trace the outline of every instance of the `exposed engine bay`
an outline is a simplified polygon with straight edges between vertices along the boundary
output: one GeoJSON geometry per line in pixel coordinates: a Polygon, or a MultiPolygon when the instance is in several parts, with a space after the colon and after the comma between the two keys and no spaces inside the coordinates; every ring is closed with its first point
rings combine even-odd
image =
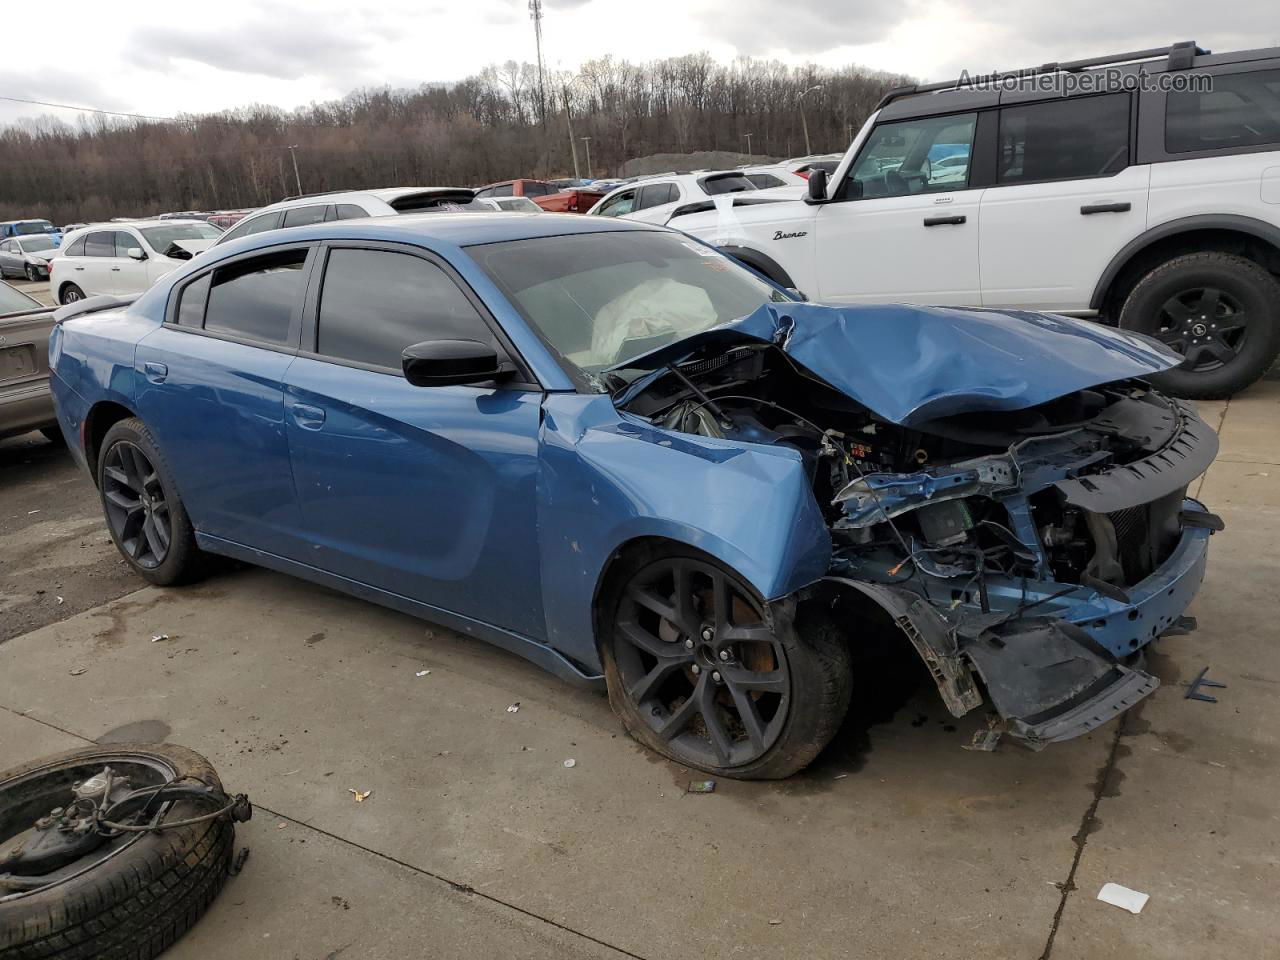
{"type": "Polygon", "coordinates": [[[957,716],[981,702],[967,666],[977,672],[1011,731],[1036,745],[1077,735],[1103,721],[1077,715],[1085,706],[1097,714],[1099,691],[1112,690],[1120,710],[1155,689],[1159,682],[1133,666],[1138,650],[1160,634],[1189,626],[1182,613],[1203,572],[1162,585],[1173,567],[1196,561],[1179,556],[1190,540],[1206,538],[1222,522],[1185,497],[1188,483],[1205,470],[1217,451],[1216,437],[1189,408],[1132,379],[1080,390],[1026,409],[953,415],[904,426],[885,419],[808,371],[775,344],[755,343],[701,352],[637,378],[626,392],[622,408],[666,429],[713,438],[788,447],[798,453],[831,533],[832,561],[828,579],[866,593],[895,617],[929,665],[948,705],[957,716]],[[1025,674],[1041,671],[1029,687],[1025,674]]]}

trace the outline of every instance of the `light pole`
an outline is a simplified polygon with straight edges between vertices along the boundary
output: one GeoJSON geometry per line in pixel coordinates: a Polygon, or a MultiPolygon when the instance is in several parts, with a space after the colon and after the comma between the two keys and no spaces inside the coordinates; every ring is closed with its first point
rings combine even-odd
{"type": "Polygon", "coordinates": [[[805,142],[806,155],[811,155],[812,152],[804,107],[804,97],[808,94],[821,89],[822,84],[815,84],[799,94],[797,98],[800,108],[804,138],[805,142]]]}
{"type": "Polygon", "coordinates": [[[577,138],[584,142],[586,150],[587,179],[594,179],[592,173],[592,167],[590,151],[590,142],[593,137],[586,136],[577,138]]]}
{"type": "Polygon", "coordinates": [[[751,141],[753,134],[751,133],[744,134],[747,144],[747,153],[749,159],[753,156],[752,149],[751,141]]]}
{"type": "Polygon", "coordinates": [[[297,164],[295,151],[298,146],[297,144],[287,146],[290,151],[295,175],[295,180],[297,191],[300,197],[303,193],[300,181],[300,177],[297,164]]]}

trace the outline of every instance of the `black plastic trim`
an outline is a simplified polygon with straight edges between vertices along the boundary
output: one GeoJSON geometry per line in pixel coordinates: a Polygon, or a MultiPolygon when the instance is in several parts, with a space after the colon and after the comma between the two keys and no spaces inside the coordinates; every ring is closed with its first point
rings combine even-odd
{"type": "Polygon", "coordinates": [[[765,254],[750,248],[733,245],[716,247],[722,253],[738,261],[753,270],[763,275],[769,282],[777,284],[785,288],[794,288],[795,284],[788,273],[777,261],[765,254]]]}

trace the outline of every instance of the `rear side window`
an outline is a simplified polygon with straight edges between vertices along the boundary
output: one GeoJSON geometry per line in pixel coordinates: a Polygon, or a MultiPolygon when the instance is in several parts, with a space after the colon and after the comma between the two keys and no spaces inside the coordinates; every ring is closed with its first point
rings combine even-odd
{"type": "Polygon", "coordinates": [[[1000,111],[999,130],[998,183],[1013,183],[1096,177],[1117,173],[1127,166],[1129,149],[1130,97],[1126,92],[1099,96],[1055,100],[1004,108],[1000,111]]]}
{"type": "Polygon", "coordinates": [[[281,212],[275,212],[243,220],[218,239],[218,243],[226,242],[246,236],[277,228],[281,219],[281,212]]]}
{"type": "Polygon", "coordinates": [[[98,232],[89,234],[85,239],[85,255],[92,257],[115,257],[115,249],[114,232],[98,232]]]}
{"type": "Polygon", "coordinates": [[[86,236],[79,237],[61,252],[63,256],[85,256],[86,236]]]}
{"type": "Polygon", "coordinates": [[[294,208],[288,210],[284,213],[283,228],[295,227],[324,222],[329,209],[328,205],[321,204],[294,208]]]}
{"type": "Polygon", "coordinates": [[[766,189],[784,186],[786,185],[783,180],[774,175],[765,173],[750,173],[745,176],[757,189],[766,189]]]}
{"type": "Polygon", "coordinates": [[[182,291],[176,318],[178,324],[184,326],[199,327],[203,326],[205,309],[212,277],[211,273],[187,285],[182,291]]]}
{"type": "Polygon", "coordinates": [[[707,178],[701,181],[704,192],[709,195],[715,195],[754,190],[754,186],[745,176],[738,174],[712,178],[707,178]]]}
{"type": "Polygon", "coordinates": [[[671,182],[645,186],[639,190],[639,201],[634,209],[645,209],[676,201],[679,197],[678,190],[675,184],[671,182]]]}
{"type": "Polygon", "coordinates": [[[1177,91],[1167,94],[1165,145],[1169,153],[1236,148],[1280,143],[1280,70],[1261,71],[1213,76],[1213,86],[1210,92],[1177,91]]]}
{"type": "Polygon", "coordinates": [[[363,218],[369,215],[364,209],[354,204],[337,204],[335,219],[339,220],[363,218]]]}
{"type": "Polygon", "coordinates": [[[498,185],[494,187],[489,195],[497,197],[513,196],[514,185],[510,183],[498,185]]]}
{"type": "Polygon", "coordinates": [[[340,249],[330,252],[319,305],[317,352],[327,357],[401,370],[401,352],[408,346],[430,339],[471,339],[493,344],[494,339],[487,325],[454,281],[439,266],[418,257],[389,251],[340,249]]]}
{"type": "Polygon", "coordinates": [[[536,181],[523,181],[522,195],[527,197],[538,196],[543,196],[552,194],[557,191],[548,184],[536,181]]]}
{"type": "Polygon", "coordinates": [[[306,252],[302,249],[239,261],[214,271],[209,292],[204,325],[206,330],[281,345],[288,344],[291,319],[303,293],[306,252]]]}

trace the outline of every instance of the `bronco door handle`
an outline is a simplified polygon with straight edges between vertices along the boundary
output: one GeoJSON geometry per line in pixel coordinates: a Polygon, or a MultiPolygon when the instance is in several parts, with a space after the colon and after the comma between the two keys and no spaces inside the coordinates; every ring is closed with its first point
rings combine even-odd
{"type": "Polygon", "coordinates": [[[148,361],[144,363],[144,372],[146,377],[150,382],[158,384],[162,383],[166,380],[168,372],[167,365],[157,362],[148,361]]]}
{"type": "Polygon", "coordinates": [[[306,404],[296,403],[291,406],[291,413],[296,423],[304,429],[319,430],[325,421],[326,415],[323,409],[306,404]]]}
{"type": "Polygon", "coordinates": [[[1103,213],[1114,213],[1127,212],[1131,210],[1131,203],[1127,202],[1114,202],[1110,203],[1102,203],[1085,205],[1080,208],[1081,215],[1089,215],[1103,213]]]}
{"type": "Polygon", "coordinates": [[[926,217],[923,221],[924,227],[931,227],[941,225],[960,225],[966,223],[967,219],[965,215],[953,215],[949,216],[926,217]]]}

